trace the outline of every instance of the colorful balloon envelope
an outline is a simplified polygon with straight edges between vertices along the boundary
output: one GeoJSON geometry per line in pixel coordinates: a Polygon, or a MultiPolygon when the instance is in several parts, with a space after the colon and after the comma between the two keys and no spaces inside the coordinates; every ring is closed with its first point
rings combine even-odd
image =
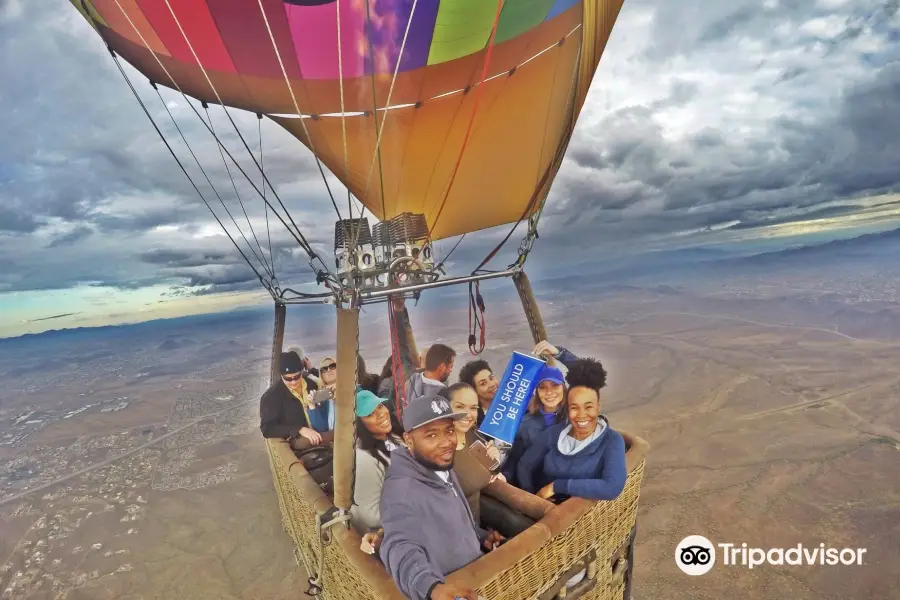
{"type": "Polygon", "coordinates": [[[293,134],[377,217],[385,220],[405,212],[425,214],[433,240],[517,221],[533,214],[546,198],[622,2],[618,0],[71,0],[102,36],[111,49],[155,83],[179,90],[196,99],[264,114],[293,134]]]}

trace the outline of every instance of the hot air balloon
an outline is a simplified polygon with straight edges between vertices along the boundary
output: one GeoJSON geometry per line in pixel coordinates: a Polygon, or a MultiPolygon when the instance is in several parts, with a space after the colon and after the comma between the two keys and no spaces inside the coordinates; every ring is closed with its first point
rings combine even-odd
{"type": "MultiPolygon", "coordinates": [[[[301,293],[282,285],[262,244],[231,240],[275,300],[275,329],[272,353],[272,381],[277,380],[287,304],[336,304],[338,321],[338,363],[355,365],[358,353],[359,310],[362,305],[412,295],[445,285],[468,284],[476,326],[482,317],[478,281],[508,276],[515,281],[535,343],[548,337],[523,266],[537,236],[539,219],[623,0],[70,0],[105,43],[147,117],[213,214],[217,215],[160,128],[121,64],[124,60],[158,86],[180,92],[217,143],[230,174],[242,175],[307,255],[324,293],[301,293]],[[246,110],[276,122],[312,152],[327,187],[326,168],[378,222],[370,229],[368,219],[331,195],[336,213],[334,258],[317,253],[297,226],[228,109],[246,110]],[[439,240],[511,223],[508,235],[468,276],[446,277],[432,245],[439,240]],[[259,172],[247,173],[194,104],[221,106],[259,172]],[[505,269],[488,271],[485,267],[522,223],[525,229],[517,260],[505,269]]],[[[483,558],[450,575],[448,581],[466,584],[487,599],[557,598],[630,598],[636,513],[648,443],[625,433],[629,480],[617,500],[601,502],[572,498],[557,506],[498,480],[482,490],[538,522],[483,558]],[[580,570],[586,575],[574,588],[565,585],[580,570]]],[[[266,440],[285,529],[296,543],[295,557],[310,573],[311,595],[332,599],[403,598],[382,564],[360,550],[360,535],[347,525],[353,487],[356,372],[346,368],[338,373],[334,450],[298,457],[285,442],[266,440]],[[333,487],[309,474],[333,459],[333,487]]],[[[468,345],[476,354],[485,344],[471,331],[468,345]]]]}

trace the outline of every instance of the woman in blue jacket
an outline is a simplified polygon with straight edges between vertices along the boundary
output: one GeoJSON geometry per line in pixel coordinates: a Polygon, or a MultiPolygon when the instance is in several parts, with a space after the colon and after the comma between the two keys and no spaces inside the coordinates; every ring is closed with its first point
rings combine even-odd
{"type": "Polygon", "coordinates": [[[555,424],[567,422],[567,413],[564,400],[566,393],[563,373],[557,368],[545,365],[540,372],[537,378],[537,388],[527,408],[527,413],[523,418],[517,431],[513,445],[503,469],[503,475],[508,482],[515,484],[516,467],[519,461],[526,451],[545,430],[555,424]]]}
{"type": "MultiPolygon", "coordinates": [[[[527,413],[523,418],[515,437],[514,443],[502,471],[507,481],[516,486],[516,468],[520,459],[541,433],[552,425],[568,421],[565,403],[566,392],[563,372],[559,369],[545,364],[537,379],[537,388],[531,399],[527,408],[527,413]]],[[[554,346],[545,340],[537,344],[531,354],[548,358],[553,357],[568,368],[580,359],[566,348],[554,346]]]]}
{"type": "Polygon", "coordinates": [[[541,433],[519,461],[516,474],[519,487],[546,499],[560,501],[572,496],[596,500],[613,500],[623,491],[627,476],[624,438],[610,427],[607,418],[600,414],[600,391],[606,384],[606,372],[600,362],[589,357],[572,363],[566,378],[569,388],[566,400],[568,423],[554,424],[541,433]]]}

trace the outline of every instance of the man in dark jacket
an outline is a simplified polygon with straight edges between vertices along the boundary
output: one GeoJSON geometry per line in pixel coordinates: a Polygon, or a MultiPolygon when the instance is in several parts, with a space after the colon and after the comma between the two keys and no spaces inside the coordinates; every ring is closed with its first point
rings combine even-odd
{"type": "Polygon", "coordinates": [[[452,348],[443,344],[433,344],[425,354],[424,371],[407,375],[405,394],[407,403],[419,397],[435,395],[441,390],[447,386],[447,381],[454,368],[456,353],[452,348]]]}
{"type": "Polygon", "coordinates": [[[270,387],[262,396],[260,402],[260,428],[265,438],[277,438],[289,440],[294,449],[300,449],[328,442],[334,437],[332,432],[322,434],[311,428],[306,415],[306,405],[310,400],[309,393],[318,389],[316,382],[303,374],[303,364],[296,351],[281,353],[280,362],[281,378],[270,387]]]}
{"type": "Polygon", "coordinates": [[[453,600],[459,598],[478,600],[474,590],[445,583],[446,575],[465,566],[503,542],[504,538],[498,532],[484,530],[475,523],[457,476],[452,469],[457,442],[453,421],[463,417],[466,413],[454,413],[446,399],[437,395],[418,397],[409,403],[403,414],[404,438],[407,448],[398,448],[391,453],[392,460],[383,485],[380,509],[384,538],[379,550],[380,556],[400,590],[411,600],[453,600]]]}

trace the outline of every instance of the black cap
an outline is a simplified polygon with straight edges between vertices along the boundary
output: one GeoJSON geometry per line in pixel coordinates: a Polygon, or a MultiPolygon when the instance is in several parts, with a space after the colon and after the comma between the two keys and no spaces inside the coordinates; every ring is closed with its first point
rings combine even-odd
{"type": "Polygon", "coordinates": [[[429,395],[414,399],[404,408],[402,422],[405,431],[409,431],[439,419],[450,418],[458,420],[466,416],[466,413],[453,411],[448,400],[440,395],[429,395]]]}
{"type": "Polygon", "coordinates": [[[280,356],[280,373],[285,374],[300,373],[303,369],[302,362],[297,352],[291,351],[289,352],[283,352],[280,356]]]}

